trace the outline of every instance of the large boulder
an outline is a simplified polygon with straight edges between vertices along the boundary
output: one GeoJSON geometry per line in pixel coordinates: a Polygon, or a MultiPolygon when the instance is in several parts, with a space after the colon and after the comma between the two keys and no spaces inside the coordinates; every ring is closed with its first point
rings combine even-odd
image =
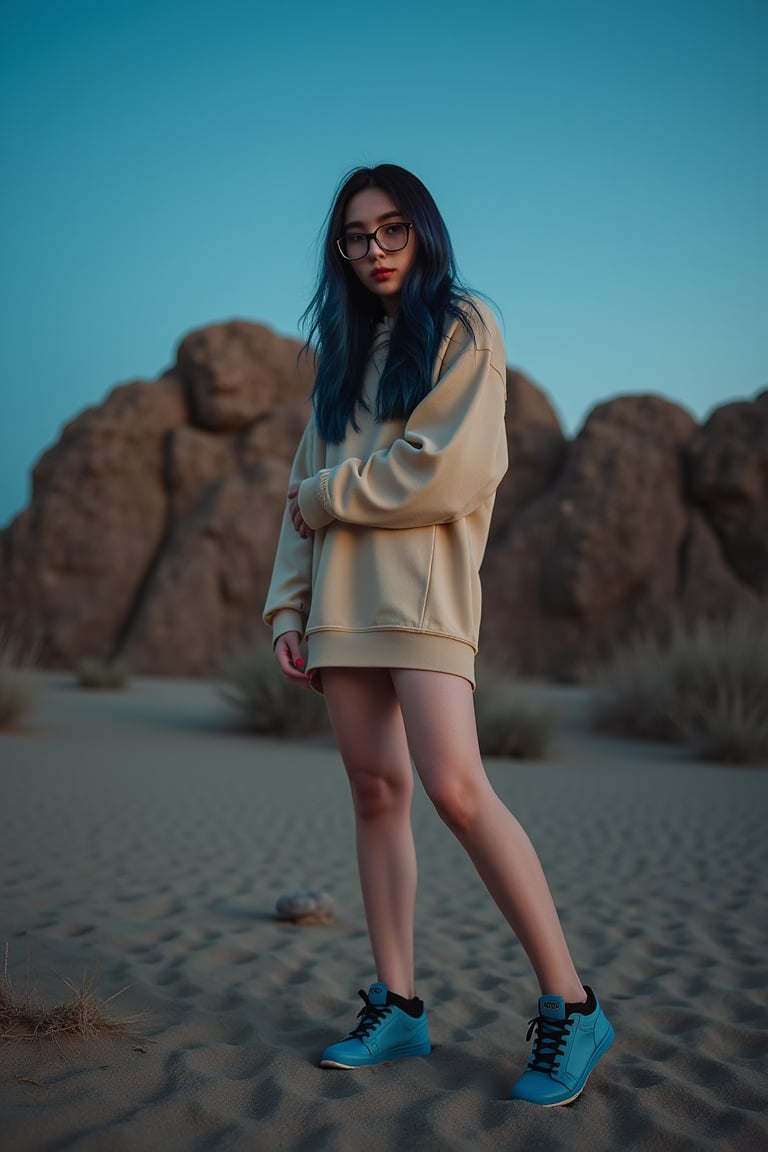
{"type": "Polygon", "coordinates": [[[713,528],[698,509],[692,508],[689,513],[688,531],[680,554],[679,616],[682,621],[689,623],[704,619],[713,620],[756,609],[761,601],[759,595],[737,575],[724,556],[721,544],[713,528]]]}
{"type": "Polygon", "coordinates": [[[201,675],[215,670],[230,649],[266,636],[261,619],[288,482],[289,463],[271,456],[242,472],[230,474],[211,486],[199,505],[175,528],[149,578],[119,654],[133,669],[164,674],[201,675]]]}
{"type": "Polygon", "coordinates": [[[755,601],[749,589],[713,546],[713,532],[687,500],[685,451],[698,429],[692,417],[683,409],[655,395],[621,397],[596,407],[569,448],[552,486],[513,517],[499,540],[490,549],[483,569],[486,612],[481,647],[491,659],[524,673],[572,680],[585,677],[618,646],[641,634],[664,634],[681,615],[691,619],[726,615],[755,601]]]}
{"type": "Polygon", "coordinates": [[[509,468],[498,489],[491,529],[491,542],[499,539],[517,512],[551,486],[565,458],[567,443],[552,405],[544,392],[519,371],[507,368],[507,402],[505,420],[509,454],[509,468]]]}
{"type": "Polygon", "coordinates": [[[0,628],[38,652],[40,661],[48,666],[72,666],[81,656],[129,654],[137,671],[196,673],[210,669],[240,628],[253,632],[266,591],[290,462],[308,412],[307,399],[311,386],[310,365],[298,359],[301,344],[280,337],[258,325],[235,321],[189,334],[181,343],[176,364],[157,381],[135,381],[116,388],[102,405],[87,410],[65,427],[58,443],[43,456],[34,471],[32,502],[0,536],[0,628]]]}
{"type": "Polygon", "coordinates": [[[558,498],[553,508],[556,524],[551,547],[543,562],[542,605],[553,616],[572,615],[588,620],[604,614],[610,606],[638,599],[669,607],[675,599],[678,548],[687,528],[681,450],[696,428],[693,418],[681,408],[655,395],[621,397],[600,405],[590,415],[572,447],[557,486],[558,498]]]}
{"type": "Polygon", "coordinates": [[[175,380],[151,382],[139,381],[117,387],[100,406],[88,409],[65,427],[58,443],[43,455],[33,472],[33,501],[6,533],[2,579],[4,591],[1,625],[38,650],[41,662],[53,666],[70,665],[84,654],[109,654],[129,621],[135,598],[163,540],[167,528],[168,498],[165,476],[165,438],[188,419],[183,393],[175,380]]]}
{"type": "Polygon", "coordinates": [[[716,532],[728,563],[745,583],[764,596],[768,591],[768,390],[752,401],[733,402],[717,409],[691,439],[685,452],[691,497],[702,510],[716,532]]]}

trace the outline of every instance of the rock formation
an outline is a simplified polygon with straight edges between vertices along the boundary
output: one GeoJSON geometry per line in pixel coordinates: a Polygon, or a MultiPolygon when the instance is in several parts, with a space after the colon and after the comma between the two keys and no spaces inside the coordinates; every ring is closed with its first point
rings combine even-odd
{"type": "Polygon", "coordinates": [[[165,538],[168,500],[165,478],[166,447],[169,434],[187,420],[187,405],[178,381],[171,378],[153,382],[134,382],[117,387],[100,407],[88,409],[65,427],[57,445],[45,453],[33,471],[32,501],[3,534],[0,550],[0,585],[3,589],[0,625],[40,647],[40,660],[51,666],[72,666],[82,655],[107,656],[114,651],[118,638],[129,625],[143,582],[165,538]]]}
{"type": "MultiPolygon", "coordinates": [[[[181,341],[175,365],[157,380],[126,383],[72,421],[34,469],[32,503],[0,535],[0,628],[36,645],[43,665],[72,667],[82,656],[121,657],[138,673],[210,674],[233,646],[267,636],[260,621],[294,448],[310,410],[311,364],[298,357],[300,344],[242,320],[193,331],[181,341]]],[[[626,396],[595,407],[573,442],[566,441],[548,398],[522,374],[509,369],[506,428],[510,449],[510,471],[500,487],[484,572],[483,652],[520,673],[571,679],[585,676],[605,654],[638,632],[664,632],[675,618],[717,617],[756,603],[768,591],[768,394],[720,408],[700,427],[685,410],[657,396],[626,396]]]]}
{"type": "Polygon", "coordinates": [[[764,595],[768,592],[768,390],[759,395],[754,402],[735,402],[717,409],[686,446],[685,461],[688,471],[690,495],[706,516],[715,532],[729,566],[749,587],[764,595]]]}
{"type": "Polygon", "coordinates": [[[686,478],[686,448],[698,432],[693,418],[681,408],[655,395],[621,397],[594,408],[573,443],[569,444],[557,477],[536,499],[530,501],[499,530],[484,565],[484,601],[492,607],[484,620],[482,648],[490,657],[524,674],[580,679],[615,648],[640,633],[663,633],[678,619],[722,616],[757,602],[754,592],[726,560],[706,519],[692,501],[686,478]]]}
{"type": "Polygon", "coordinates": [[[87,410],[65,428],[59,442],[43,456],[34,471],[32,504],[0,535],[0,626],[37,647],[43,664],[69,667],[84,655],[124,657],[135,671],[197,675],[212,670],[230,646],[259,633],[261,606],[269,575],[292,455],[308,412],[311,366],[298,358],[301,345],[252,323],[233,321],[191,333],[180,343],[176,364],[157,381],[126,383],[112,392],[102,406],[87,410]]]}

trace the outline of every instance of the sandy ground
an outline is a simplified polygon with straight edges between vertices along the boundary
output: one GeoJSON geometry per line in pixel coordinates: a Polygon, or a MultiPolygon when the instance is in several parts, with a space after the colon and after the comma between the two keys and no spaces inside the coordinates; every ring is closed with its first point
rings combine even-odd
{"type": "Polygon", "coordinates": [[[51,1001],[68,997],[63,978],[78,982],[84,969],[94,970],[102,998],[127,988],[110,1007],[114,1015],[143,1013],[133,1040],[15,1042],[0,1048],[1,1152],[224,1152],[438,1150],[743,1150],[768,1148],[768,772],[696,764],[679,750],[606,739],[588,731],[582,689],[538,688],[564,708],[564,731],[549,763],[488,762],[497,790],[526,826],[543,860],[583,979],[593,984],[616,1028],[617,1041],[574,1106],[546,1111],[504,1098],[527,1060],[526,1027],[538,994],[525,957],[454,840],[419,792],[413,813],[421,868],[417,932],[418,989],[429,1007],[433,1055],[348,1073],[317,1068],[318,1053],[352,1026],[371,968],[355,868],[350,805],[339,758],[327,739],[285,744],[228,731],[228,711],[209,684],[139,679],[123,694],[82,693],[64,675],[42,675],[40,705],[25,731],[0,736],[0,944],[8,941],[13,981],[21,988],[27,957],[41,993],[51,1001]],[[335,925],[297,927],[273,919],[279,895],[316,886],[333,893],[340,913],[335,925]]]}

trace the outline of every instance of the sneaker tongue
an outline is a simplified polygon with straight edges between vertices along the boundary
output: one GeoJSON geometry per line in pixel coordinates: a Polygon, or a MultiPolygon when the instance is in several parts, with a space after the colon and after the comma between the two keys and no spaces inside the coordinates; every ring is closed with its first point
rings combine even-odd
{"type": "Polygon", "coordinates": [[[378,983],[371,985],[368,992],[368,998],[371,1004],[375,1006],[386,1006],[387,1000],[387,994],[388,990],[386,985],[378,983]]]}
{"type": "Polygon", "coordinates": [[[565,1019],[565,1003],[563,998],[555,995],[542,995],[539,1000],[539,1014],[542,1018],[554,1021],[560,1021],[565,1019]]]}

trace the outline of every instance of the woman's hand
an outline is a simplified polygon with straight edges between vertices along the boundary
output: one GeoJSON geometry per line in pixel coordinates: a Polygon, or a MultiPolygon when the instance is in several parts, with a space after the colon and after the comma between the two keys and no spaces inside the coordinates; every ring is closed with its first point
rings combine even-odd
{"type": "Polygon", "coordinates": [[[298,501],[299,483],[294,483],[289,486],[287,495],[289,508],[290,517],[294,527],[299,534],[304,540],[312,537],[314,533],[312,529],[307,525],[302,516],[298,501]]]}
{"type": "Polygon", "coordinates": [[[300,649],[301,635],[298,631],[291,631],[281,634],[275,643],[274,655],[283,675],[289,682],[310,688],[310,677],[304,670],[304,662],[302,658],[300,649]]]}

